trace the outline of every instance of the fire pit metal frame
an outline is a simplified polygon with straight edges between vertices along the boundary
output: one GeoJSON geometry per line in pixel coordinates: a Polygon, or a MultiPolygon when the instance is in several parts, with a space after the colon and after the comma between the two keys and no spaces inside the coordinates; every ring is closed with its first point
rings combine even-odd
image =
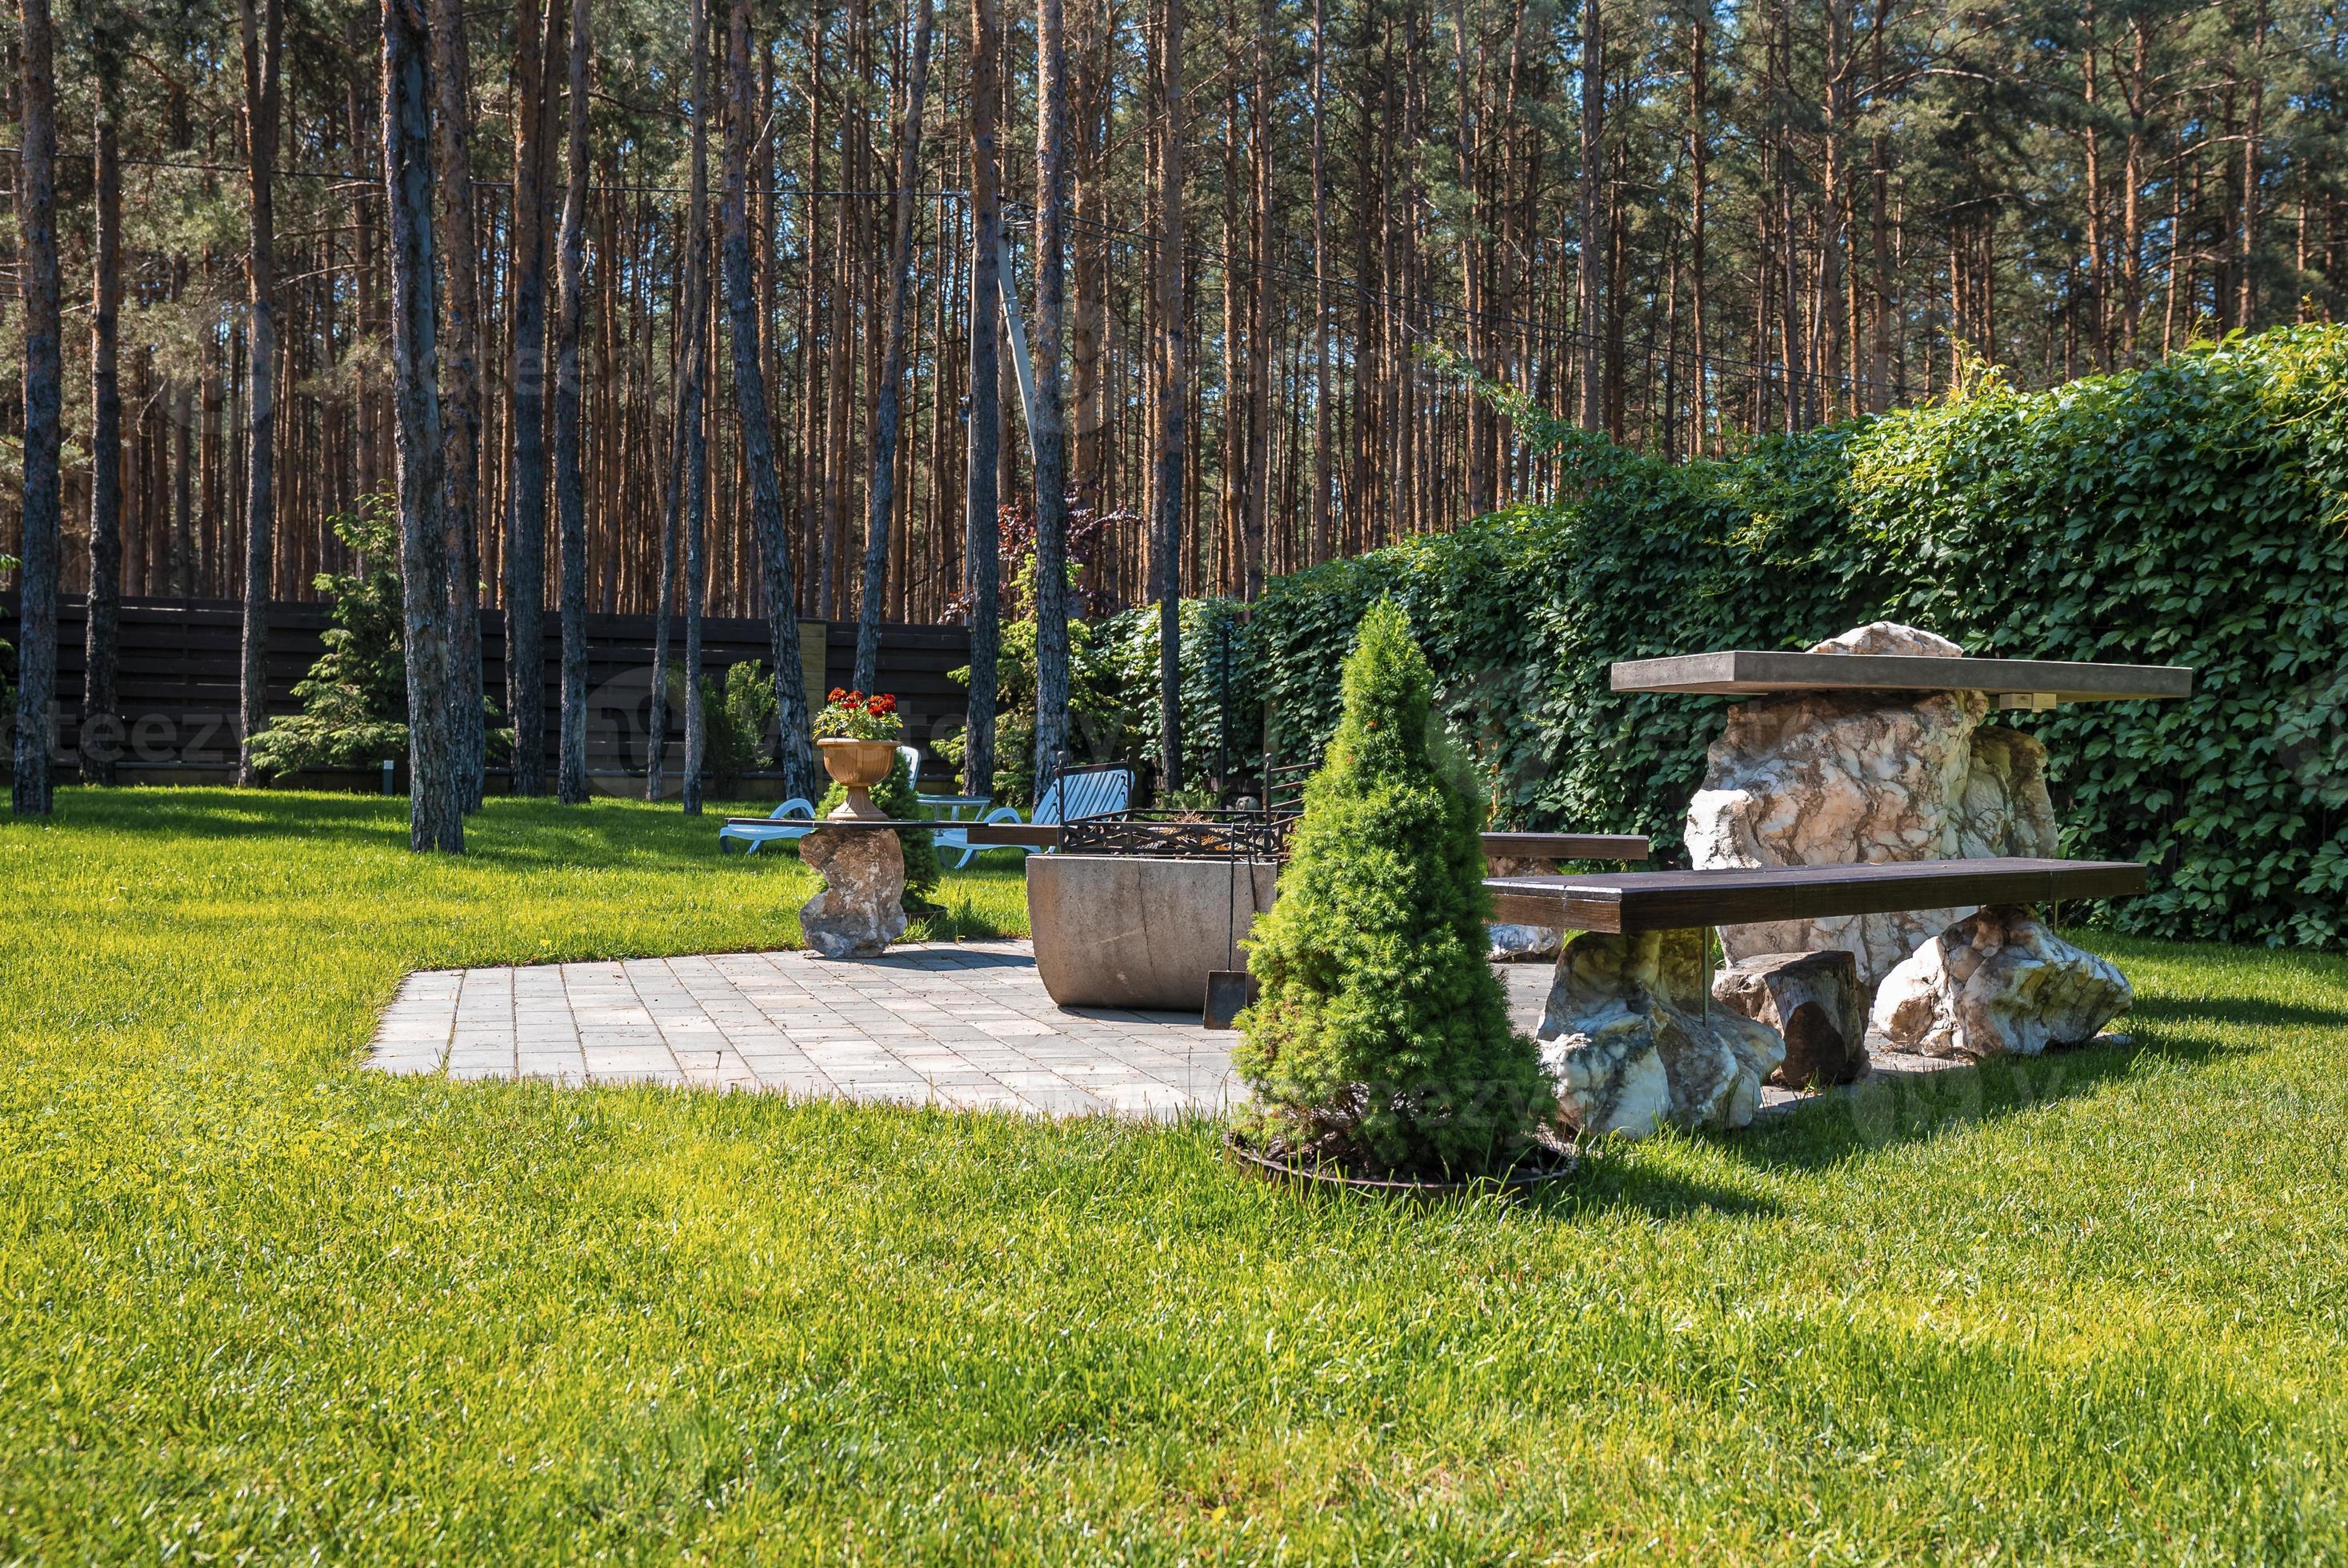
{"type": "Polygon", "coordinates": [[[1062,853],[1087,855],[1134,855],[1169,859],[1285,862],[1295,816],[1258,810],[1130,809],[1123,811],[1073,819],[1062,825],[1058,848],[1062,853]]]}

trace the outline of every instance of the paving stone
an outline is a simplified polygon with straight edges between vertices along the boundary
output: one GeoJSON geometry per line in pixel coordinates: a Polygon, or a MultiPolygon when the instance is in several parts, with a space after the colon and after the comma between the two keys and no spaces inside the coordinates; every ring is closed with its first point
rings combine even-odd
{"type": "MultiPolygon", "coordinates": [[[[1234,1035],[1206,1032],[1193,1015],[1110,1010],[1061,1011],[1045,995],[1025,943],[1003,942],[899,945],[880,960],[819,962],[795,952],[753,953],[411,974],[379,1022],[370,1064],[388,1073],[533,1079],[569,1087],[635,1083],[1051,1117],[1112,1115],[1154,1119],[1217,1113],[1245,1098],[1228,1064],[1234,1035]]],[[[1545,964],[1501,965],[1518,1024],[1529,1030],[1545,1001],[1551,970],[1545,964]]]]}

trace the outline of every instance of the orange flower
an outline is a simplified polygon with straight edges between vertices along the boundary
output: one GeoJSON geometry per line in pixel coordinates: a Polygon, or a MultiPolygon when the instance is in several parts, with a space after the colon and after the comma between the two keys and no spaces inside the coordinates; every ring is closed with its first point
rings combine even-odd
{"type": "Polygon", "coordinates": [[[835,705],[840,704],[848,695],[844,688],[835,687],[829,692],[827,699],[829,703],[835,705]]]}

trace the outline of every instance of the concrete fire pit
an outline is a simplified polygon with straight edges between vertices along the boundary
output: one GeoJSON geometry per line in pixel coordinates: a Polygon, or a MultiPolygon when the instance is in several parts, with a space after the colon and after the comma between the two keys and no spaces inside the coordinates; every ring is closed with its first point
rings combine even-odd
{"type": "Polygon", "coordinates": [[[1037,972],[1049,996],[1059,1006],[1199,1013],[1204,1003],[1209,973],[1245,968],[1244,952],[1237,944],[1250,934],[1256,916],[1271,908],[1279,867],[1271,861],[1046,853],[1031,855],[1025,863],[1028,903],[1037,972]]]}

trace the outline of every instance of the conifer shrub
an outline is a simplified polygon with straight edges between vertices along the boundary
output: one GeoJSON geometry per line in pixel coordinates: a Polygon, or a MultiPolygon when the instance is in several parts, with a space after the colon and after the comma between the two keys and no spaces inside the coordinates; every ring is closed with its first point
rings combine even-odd
{"type": "Polygon", "coordinates": [[[303,704],[302,713],[276,717],[252,741],[251,751],[257,770],[273,780],[310,769],[371,769],[382,760],[405,758],[409,746],[396,512],[388,494],[362,495],[353,511],[330,519],[335,534],[358,556],[355,572],[319,573],[313,582],[333,601],[332,626],[322,634],[325,651],[292,691],[303,704]]]}
{"type": "Polygon", "coordinates": [[[1552,1099],[1530,1042],[1510,1029],[1504,994],[1488,962],[1489,899],[1482,885],[1481,802],[1463,756],[1443,735],[1431,712],[1432,673],[1402,610],[1389,598],[1369,609],[1344,669],[1342,715],[1323,765],[1312,778],[1277,903],[1258,923],[1248,959],[1261,998],[1241,1015],[1233,1063],[1255,1092],[1240,1132],[1264,1150],[1293,1161],[1456,1178],[1500,1170],[1527,1150],[1552,1099]]]}
{"type": "Polygon", "coordinates": [[[767,760],[767,738],[777,721],[778,702],[764,663],[752,658],[727,667],[721,681],[705,675],[702,678],[705,736],[703,767],[708,789],[721,798],[737,798],[745,777],[767,760]]]}

